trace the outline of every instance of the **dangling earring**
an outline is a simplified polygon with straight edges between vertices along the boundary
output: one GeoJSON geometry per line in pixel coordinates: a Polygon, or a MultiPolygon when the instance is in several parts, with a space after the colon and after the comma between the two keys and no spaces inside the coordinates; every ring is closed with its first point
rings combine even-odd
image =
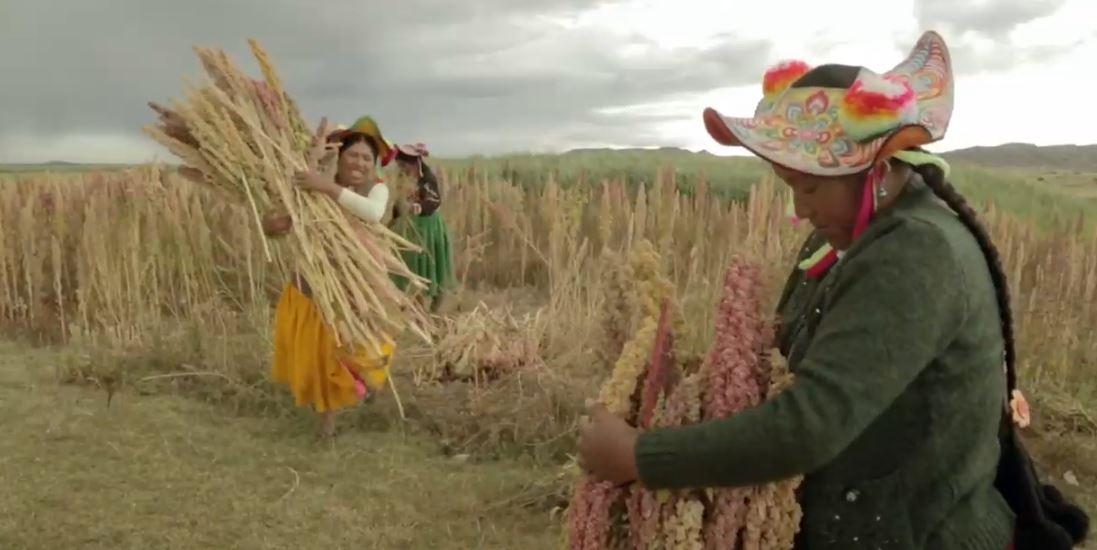
{"type": "Polygon", "coordinates": [[[884,163],[884,174],[880,178],[878,191],[877,189],[878,198],[882,199],[888,197],[888,191],[885,186],[887,181],[887,177],[890,173],[890,163],[886,161],[884,163]]]}

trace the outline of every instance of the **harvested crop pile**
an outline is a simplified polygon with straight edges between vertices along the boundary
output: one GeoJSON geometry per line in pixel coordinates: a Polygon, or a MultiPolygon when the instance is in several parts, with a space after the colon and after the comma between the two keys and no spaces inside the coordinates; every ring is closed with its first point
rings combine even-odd
{"type": "MultiPolygon", "coordinates": [[[[287,212],[294,222],[283,251],[311,287],[313,299],[341,345],[370,346],[379,351],[381,344],[408,329],[428,342],[428,319],[421,307],[396,287],[390,276],[399,275],[412,281],[413,288],[425,288],[425,281],[410,272],[400,257],[400,250],[412,250],[416,247],[378,223],[366,223],[344,213],[340,206],[326,197],[297,190],[291,181],[295,172],[313,168],[331,174],[331,165],[320,166],[326,122],[313,135],[284,89],[267,54],[254,39],[249,43],[266,80],[253,80],[241,72],[223,51],[195,48],[211,84],[186,89],[186,99],[172,102],[170,107],[149,103],[159,115],[159,124],[146,126],[145,131],[184,162],[180,173],[191,180],[218,190],[233,200],[249,206],[253,217],[241,223],[252,223],[261,234],[261,216],[273,212],[287,212]]],[[[263,245],[269,259],[274,257],[266,240],[263,245]]]]}
{"type": "MultiPolygon", "coordinates": [[[[609,410],[641,428],[680,426],[726,417],[756,405],[785,388],[792,379],[779,356],[771,352],[772,334],[761,312],[763,289],[757,269],[734,259],[725,278],[724,296],[717,308],[715,341],[700,367],[684,359],[688,355],[674,349],[675,308],[669,285],[657,269],[658,258],[650,245],[641,242],[625,270],[638,294],[631,297],[643,315],[623,349],[599,397],[609,410]]],[[[626,548],[651,549],[791,549],[802,516],[795,495],[800,478],[754,487],[705,490],[649,491],[636,484],[623,488],[582,475],[574,491],[568,514],[568,548],[587,550],[626,548]]],[[[628,309],[619,304],[613,307],[615,316],[628,309]]]]}
{"type": "Polygon", "coordinates": [[[420,376],[422,381],[471,381],[477,383],[491,381],[523,368],[543,365],[543,361],[540,350],[545,328],[540,312],[516,318],[508,308],[493,309],[481,303],[471,311],[453,318],[445,319],[434,348],[434,360],[420,376]]]}
{"type": "MultiPolygon", "coordinates": [[[[416,375],[413,406],[415,419],[434,434],[446,452],[469,455],[476,458],[491,458],[515,453],[528,454],[539,460],[564,460],[573,449],[575,425],[583,410],[583,397],[591,386],[589,379],[574,375],[574,371],[556,355],[550,367],[545,360],[550,315],[545,307],[519,315],[513,312],[522,306],[480,304],[471,310],[440,321],[435,344],[416,375]]],[[[535,491],[551,487],[551,494],[567,494],[567,485],[550,484],[535,491]]]]}

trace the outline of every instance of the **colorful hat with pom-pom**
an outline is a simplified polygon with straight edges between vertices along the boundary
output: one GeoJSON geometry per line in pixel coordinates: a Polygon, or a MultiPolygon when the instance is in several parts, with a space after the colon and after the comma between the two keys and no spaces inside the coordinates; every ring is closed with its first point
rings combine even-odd
{"type": "Polygon", "coordinates": [[[942,139],[948,126],[953,106],[953,79],[949,52],[942,38],[936,32],[927,32],[920,39],[907,59],[887,73],[879,74],[863,67],[830,64],[812,68],[800,61],[784,62],[766,72],[763,83],[763,98],[751,118],[727,117],[708,107],[703,116],[706,129],[717,142],[730,146],[743,146],[764,159],[790,169],[820,176],[839,176],[865,172],[879,160],[942,139]]]}
{"type": "Polygon", "coordinates": [[[382,135],[379,126],[373,118],[367,115],[359,118],[348,128],[339,127],[336,131],[329,134],[327,139],[330,141],[342,141],[353,134],[362,134],[368,137],[374,144],[377,148],[378,158],[382,166],[388,165],[395,156],[396,150],[382,135]]]}

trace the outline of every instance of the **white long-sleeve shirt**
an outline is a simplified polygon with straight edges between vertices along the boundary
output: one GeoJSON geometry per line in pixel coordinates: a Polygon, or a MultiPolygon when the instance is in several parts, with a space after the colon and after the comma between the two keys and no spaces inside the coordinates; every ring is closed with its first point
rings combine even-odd
{"type": "Polygon", "coordinates": [[[367,221],[380,222],[386,211],[389,193],[387,185],[383,183],[376,183],[365,196],[346,188],[342,189],[338,197],[338,203],[355,215],[367,221]]]}

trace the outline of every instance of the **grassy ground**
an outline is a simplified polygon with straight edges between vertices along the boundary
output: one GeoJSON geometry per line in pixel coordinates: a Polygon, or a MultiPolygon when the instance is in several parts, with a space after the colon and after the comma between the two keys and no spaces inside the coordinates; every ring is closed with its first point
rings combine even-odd
{"type": "MultiPolygon", "coordinates": [[[[552,481],[558,468],[514,460],[475,464],[441,455],[437,445],[425,436],[392,427],[384,400],[349,414],[341,423],[343,430],[334,444],[318,441],[312,416],[267,417],[232,416],[222,407],[175,395],[141,395],[125,390],[106,407],[106,392],[93,388],[59,384],[55,373],[64,360],[58,351],[0,342],[0,487],[0,549],[258,548],[554,548],[562,536],[547,508],[527,509],[515,505],[537,484],[552,481]]],[[[1071,424],[1069,415],[1044,416],[1037,408],[1038,430],[1031,431],[1029,443],[1040,463],[1040,471],[1093,513],[1097,508],[1097,435],[1071,424]]]]}
{"type": "MultiPolygon", "coordinates": [[[[58,354],[0,342],[0,515],[0,549],[307,548],[552,548],[560,538],[558,524],[544,511],[528,511],[504,504],[534,479],[552,478],[557,470],[514,461],[472,464],[442,456],[428,439],[399,431],[376,432],[348,429],[332,444],[318,441],[310,418],[277,418],[231,417],[221,408],[183,397],[121,393],[107,409],[104,391],[57,384],[54,374],[58,354]]],[[[360,409],[351,415],[373,414],[360,409]]]]}

